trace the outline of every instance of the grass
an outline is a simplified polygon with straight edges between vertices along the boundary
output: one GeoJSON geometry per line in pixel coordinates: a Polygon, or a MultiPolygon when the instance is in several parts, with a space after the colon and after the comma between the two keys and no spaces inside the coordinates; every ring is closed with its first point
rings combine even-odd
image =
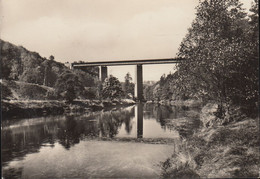
{"type": "Polygon", "coordinates": [[[237,123],[230,124],[224,127],[222,126],[205,131],[204,138],[208,134],[209,136],[203,140],[199,135],[190,139],[192,146],[189,147],[196,149],[193,149],[194,159],[198,165],[197,169],[198,174],[203,177],[223,177],[227,178],[240,177],[258,177],[259,161],[259,141],[257,124],[256,120],[248,119],[237,123]]]}
{"type": "Polygon", "coordinates": [[[207,128],[205,126],[186,139],[186,148],[183,148],[175,153],[171,158],[161,164],[162,172],[162,178],[182,178],[183,176],[187,178],[194,178],[198,177],[207,178],[257,178],[259,175],[259,140],[258,121],[257,119],[245,118],[241,116],[241,120],[236,120],[224,125],[214,125],[207,128]],[[187,161],[181,161],[181,155],[190,159],[187,161]]]}
{"type": "Polygon", "coordinates": [[[183,164],[178,167],[172,168],[171,164],[170,163],[170,159],[168,159],[163,163],[162,164],[163,171],[162,176],[162,178],[185,178],[183,179],[192,178],[200,178],[200,177],[195,171],[191,169],[188,163],[183,164]]]}

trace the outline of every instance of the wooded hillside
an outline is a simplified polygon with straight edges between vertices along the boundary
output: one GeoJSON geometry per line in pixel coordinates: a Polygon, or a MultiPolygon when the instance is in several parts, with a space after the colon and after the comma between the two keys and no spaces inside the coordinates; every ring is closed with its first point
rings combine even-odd
{"type": "MultiPolygon", "coordinates": [[[[6,83],[2,84],[4,95],[12,94],[16,90],[11,88],[19,86],[19,96],[23,96],[23,90],[28,98],[29,99],[35,99],[32,88],[33,84],[38,85],[54,88],[48,92],[46,96],[46,90],[37,90],[37,92],[44,91],[44,94],[39,94],[38,97],[43,96],[54,99],[64,97],[65,94],[63,94],[69,87],[69,80],[73,82],[72,86],[76,88],[82,90],[74,91],[76,95],[85,98],[89,98],[95,96],[95,90],[90,88],[95,88],[98,80],[98,67],[91,67],[84,70],[74,70],[72,71],[62,63],[55,61],[54,56],[51,55],[48,59],[44,57],[41,57],[38,53],[30,51],[21,46],[17,46],[5,41],[0,40],[1,44],[1,79],[8,81],[21,82],[23,85],[6,85],[11,83],[6,83]],[[31,90],[31,96],[26,93],[31,90]]],[[[37,86],[37,89],[43,87],[37,86]]]]}

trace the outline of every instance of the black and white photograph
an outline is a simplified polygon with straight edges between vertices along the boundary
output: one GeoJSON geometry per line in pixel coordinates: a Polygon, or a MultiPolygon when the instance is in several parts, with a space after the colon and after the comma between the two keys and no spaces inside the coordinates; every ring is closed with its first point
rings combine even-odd
{"type": "Polygon", "coordinates": [[[1,65],[0,69],[1,115],[1,179],[83,179],[88,178],[127,179],[232,178],[260,178],[259,98],[259,0],[0,0],[0,53],[1,65]]]}

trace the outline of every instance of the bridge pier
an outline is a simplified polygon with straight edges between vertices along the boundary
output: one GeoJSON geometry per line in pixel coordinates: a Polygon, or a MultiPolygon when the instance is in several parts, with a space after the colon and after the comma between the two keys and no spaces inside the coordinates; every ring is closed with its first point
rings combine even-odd
{"type": "Polygon", "coordinates": [[[104,83],[104,81],[108,76],[107,70],[107,66],[100,66],[99,77],[102,83],[103,81],[104,83]]]}
{"type": "Polygon", "coordinates": [[[135,95],[134,95],[135,97],[138,101],[142,101],[144,99],[143,96],[143,77],[142,66],[143,65],[140,64],[136,65],[136,74],[135,79],[136,77],[135,84],[135,95]]]}

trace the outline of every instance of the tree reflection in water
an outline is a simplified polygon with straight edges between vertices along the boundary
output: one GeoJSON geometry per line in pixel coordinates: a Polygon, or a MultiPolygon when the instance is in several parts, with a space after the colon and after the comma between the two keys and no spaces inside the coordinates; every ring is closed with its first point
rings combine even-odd
{"type": "Polygon", "coordinates": [[[144,106],[144,118],[147,119],[153,119],[155,118],[158,123],[160,123],[161,127],[165,130],[167,128],[171,130],[177,130],[182,138],[186,138],[192,135],[195,131],[197,129],[200,127],[201,123],[199,119],[198,113],[191,115],[190,115],[189,111],[195,111],[199,112],[201,110],[198,108],[189,109],[189,107],[185,106],[172,106],[156,104],[152,104],[146,103],[144,106]],[[170,125],[168,124],[169,120],[179,120],[175,122],[177,122],[182,119],[186,120],[184,124],[176,126],[170,125]]]}
{"type": "MultiPolygon", "coordinates": [[[[166,106],[150,104],[141,104],[123,109],[119,109],[105,112],[96,112],[78,116],[78,115],[48,117],[44,118],[27,119],[8,122],[3,121],[2,124],[3,128],[1,132],[2,134],[2,167],[8,166],[8,162],[15,160],[22,160],[25,155],[31,153],[39,152],[40,148],[47,145],[54,148],[56,142],[62,145],[65,149],[69,150],[73,146],[77,144],[82,140],[93,139],[93,138],[104,137],[112,138],[118,135],[120,138],[119,131],[125,131],[128,135],[122,134],[123,137],[127,136],[135,137],[136,132],[138,138],[143,137],[143,128],[148,120],[155,120],[164,129],[172,129],[172,126],[168,126],[167,120],[179,121],[179,118],[186,117],[190,118],[186,110],[175,106],[166,106]],[[137,132],[132,130],[137,128],[137,132]],[[120,128],[124,125],[124,129],[120,128]]],[[[185,127],[180,125],[174,128],[175,132],[177,130],[182,137],[186,137],[191,134],[196,126],[195,120],[190,120],[190,123],[185,123],[185,127]]],[[[12,168],[6,168],[5,173],[8,173],[4,176],[14,176],[10,174],[15,172],[18,176],[20,171],[12,171],[12,168]]]]}
{"type": "MultiPolygon", "coordinates": [[[[57,141],[67,149],[76,144],[87,137],[95,138],[96,137],[115,137],[118,133],[123,123],[125,125],[124,129],[129,135],[133,128],[133,124],[132,119],[136,116],[137,119],[138,129],[137,133],[139,137],[142,135],[142,128],[141,122],[144,120],[155,119],[164,129],[167,127],[166,122],[167,119],[173,119],[186,115],[184,110],[175,106],[167,106],[148,104],[141,105],[137,105],[138,114],[134,114],[134,106],[126,109],[121,109],[114,111],[101,112],[79,116],[72,116],[52,117],[35,119],[31,119],[32,122],[25,122],[27,125],[23,125],[18,122],[16,127],[8,128],[8,126],[2,130],[2,141],[3,143],[2,148],[3,153],[2,157],[4,162],[10,160],[9,152],[13,156],[23,156],[23,153],[34,152],[38,150],[42,144],[50,144],[50,146],[54,146],[55,142],[57,141]],[[35,121],[39,121],[36,124],[35,121]]],[[[179,130],[179,132],[185,136],[185,130],[179,130]]],[[[26,119],[24,121],[31,121],[26,119]]]]}
{"type": "Polygon", "coordinates": [[[132,126],[131,119],[134,115],[133,108],[130,110],[123,110],[103,112],[97,114],[84,116],[66,116],[66,120],[58,125],[57,139],[59,143],[67,149],[70,149],[70,147],[78,143],[83,139],[89,137],[93,138],[98,137],[111,137],[109,138],[115,137],[118,133],[119,128],[125,123],[125,129],[127,132],[131,132],[132,126]]]}
{"type": "Polygon", "coordinates": [[[133,107],[129,110],[125,110],[119,109],[121,110],[115,111],[105,112],[100,115],[98,120],[101,137],[115,137],[118,133],[119,128],[121,127],[124,122],[125,126],[125,131],[126,129],[127,133],[130,133],[133,127],[131,121],[131,120],[134,116],[134,109],[133,107]]]}
{"type": "Polygon", "coordinates": [[[78,143],[79,143],[80,139],[79,141],[80,136],[83,131],[81,130],[83,129],[81,125],[77,125],[80,124],[75,120],[73,116],[66,116],[66,119],[62,126],[61,124],[59,127],[60,127],[58,131],[57,136],[58,139],[60,144],[62,145],[67,149],[68,149],[72,146],[78,143]]]}
{"type": "Polygon", "coordinates": [[[155,118],[157,122],[159,122],[162,128],[165,129],[166,129],[166,119],[169,119],[171,114],[174,112],[170,106],[166,106],[158,104],[145,104],[144,107],[144,109],[146,112],[144,116],[147,119],[153,119],[155,118]],[[147,112],[148,110],[149,112],[149,113],[147,112]]]}
{"type": "Polygon", "coordinates": [[[38,152],[42,145],[46,145],[53,147],[57,141],[59,143],[68,150],[74,145],[77,144],[82,140],[88,137],[90,138],[103,137],[114,137],[124,122],[125,126],[125,130],[130,133],[133,127],[131,121],[134,116],[134,107],[126,109],[121,109],[117,111],[113,111],[89,114],[81,116],[60,116],[41,118],[18,120],[17,121],[13,120],[11,124],[3,121],[3,129],[1,130],[2,142],[2,166],[6,166],[9,161],[16,159],[22,160],[26,154],[38,152]]]}

